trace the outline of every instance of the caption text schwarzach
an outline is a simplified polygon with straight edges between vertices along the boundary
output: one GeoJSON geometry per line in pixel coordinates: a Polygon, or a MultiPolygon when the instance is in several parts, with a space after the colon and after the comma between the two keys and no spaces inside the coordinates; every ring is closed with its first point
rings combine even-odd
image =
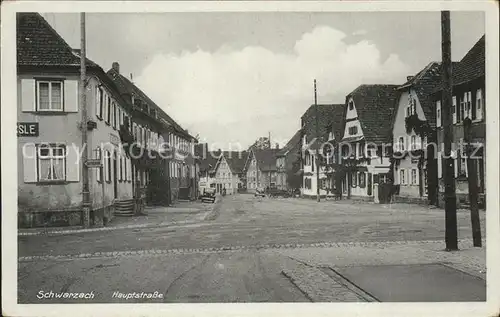
{"type": "MultiPolygon", "coordinates": [[[[38,299],[95,299],[95,294],[93,291],[89,292],[59,292],[47,291],[40,290],[37,294],[38,299]]],[[[154,292],[137,292],[123,293],[118,291],[114,291],[111,298],[116,298],[128,300],[133,299],[163,299],[164,294],[156,291],[154,292]]]]}

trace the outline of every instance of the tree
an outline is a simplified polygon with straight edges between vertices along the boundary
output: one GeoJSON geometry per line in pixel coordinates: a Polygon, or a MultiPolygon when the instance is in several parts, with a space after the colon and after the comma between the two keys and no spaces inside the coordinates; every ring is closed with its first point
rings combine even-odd
{"type": "Polygon", "coordinates": [[[267,137],[260,137],[251,145],[249,150],[252,149],[269,149],[271,148],[270,139],[267,137]]]}

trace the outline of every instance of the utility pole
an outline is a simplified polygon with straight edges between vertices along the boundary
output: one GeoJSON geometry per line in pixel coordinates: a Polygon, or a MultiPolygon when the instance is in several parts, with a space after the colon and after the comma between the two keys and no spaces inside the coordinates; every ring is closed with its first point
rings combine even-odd
{"type": "Polygon", "coordinates": [[[80,81],[79,98],[81,110],[81,114],[82,144],[83,145],[82,152],[82,183],[83,187],[82,194],[83,222],[84,227],[90,227],[90,202],[89,181],[89,177],[87,163],[88,156],[87,125],[86,91],[86,82],[87,78],[86,73],[86,45],[85,22],[85,14],[83,11],[80,16],[81,29],[80,64],[81,67],[80,72],[80,81]]]}
{"type": "Polygon", "coordinates": [[[445,236],[446,250],[450,251],[454,250],[458,250],[456,196],[456,188],[454,174],[454,160],[451,155],[453,138],[453,129],[451,116],[452,98],[452,73],[451,46],[450,11],[441,11],[441,18],[442,44],[442,83],[443,87],[442,92],[442,115],[444,135],[444,182],[445,190],[444,194],[445,206],[445,236]]]}
{"type": "MultiPolygon", "coordinates": [[[[466,118],[463,123],[464,123],[464,137],[466,158],[467,162],[468,180],[468,187],[470,206],[470,211],[472,231],[473,243],[473,247],[482,247],[481,235],[480,220],[478,206],[478,192],[477,177],[476,162],[475,158],[471,158],[472,148],[470,142],[470,132],[471,122],[470,118],[466,118]]],[[[460,155],[463,155],[462,151],[460,155]]]]}
{"type": "Polygon", "coordinates": [[[316,147],[315,155],[316,169],[316,184],[317,198],[317,202],[320,202],[320,185],[319,180],[320,182],[319,175],[319,138],[318,115],[317,94],[316,83],[316,79],[314,79],[314,93],[315,115],[315,125],[316,143],[315,141],[316,147]]]}

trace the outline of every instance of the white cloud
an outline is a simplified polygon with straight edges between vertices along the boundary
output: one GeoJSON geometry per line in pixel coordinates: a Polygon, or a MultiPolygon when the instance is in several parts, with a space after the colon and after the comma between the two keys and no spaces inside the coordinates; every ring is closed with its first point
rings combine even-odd
{"type": "Polygon", "coordinates": [[[281,141],[292,136],[300,124],[300,117],[313,101],[313,78],[318,80],[318,103],[343,103],[345,95],[362,83],[401,83],[408,73],[408,67],[402,63],[397,55],[392,55],[386,60],[381,60],[380,52],[376,46],[368,41],[362,41],[348,46],[343,40],[346,34],[329,27],[317,27],[310,32],[305,34],[295,44],[293,53],[286,54],[273,52],[265,48],[252,46],[239,50],[226,46],[215,52],[197,51],[178,54],[157,54],[136,80],[139,86],[168,113],[193,134],[199,133],[210,142],[217,142],[224,148],[228,142],[241,142],[246,146],[251,143],[258,137],[272,133],[272,137],[281,141]]]}

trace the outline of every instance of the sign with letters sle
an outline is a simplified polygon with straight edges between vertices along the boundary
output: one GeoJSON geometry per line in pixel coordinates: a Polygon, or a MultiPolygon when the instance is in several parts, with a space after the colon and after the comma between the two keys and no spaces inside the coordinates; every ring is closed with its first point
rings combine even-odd
{"type": "Polygon", "coordinates": [[[37,122],[18,122],[17,125],[17,136],[20,137],[38,137],[39,135],[39,123],[37,122]]]}

